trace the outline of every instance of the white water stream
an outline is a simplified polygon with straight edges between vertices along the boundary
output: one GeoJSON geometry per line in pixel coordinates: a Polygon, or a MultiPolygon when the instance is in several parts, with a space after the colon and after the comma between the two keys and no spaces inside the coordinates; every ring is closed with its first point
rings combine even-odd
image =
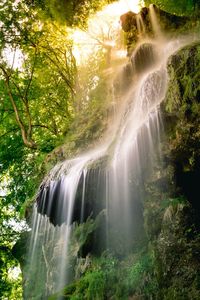
{"type": "MultiPolygon", "coordinates": [[[[41,189],[38,202],[35,206],[33,216],[32,233],[30,248],[29,276],[27,280],[25,295],[26,299],[45,299],[66,285],[73,277],[74,252],[72,253],[71,240],[74,220],[82,222],[92,213],[94,217],[104,209],[106,220],[104,236],[106,236],[105,248],[112,249],[120,254],[131,249],[134,240],[136,223],[138,218],[142,217],[141,204],[142,196],[141,185],[145,176],[152,168],[155,149],[159,141],[162,128],[162,119],[160,113],[160,104],[164,100],[167,88],[168,79],[167,72],[167,61],[170,56],[184,45],[188,43],[187,39],[166,40],[157,36],[157,39],[140,42],[133,53],[131,59],[133,68],[132,83],[121,100],[123,103],[117,113],[112,132],[104,144],[91,151],[56,166],[51,172],[47,183],[41,189]],[[109,157],[105,167],[91,167],[105,157],[109,157]],[[94,204],[88,203],[88,197],[94,199],[94,204]],[[81,194],[79,203],[76,199],[81,189],[81,194]],[[37,278],[45,278],[45,282],[38,282],[37,278]],[[122,245],[121,249],[116,249],[119,245],[118,239],[122,245]],[[93,189],[91,197],[89,189],[93,189]],[[92,209],[88,209],[87,205],[91,205],[92,209]],[[38,298],[33,298],[39,293],[38,298]]],[[[143,34],[144,28],[142,21],[138,19],[140,30],[143,34]]],[[[155,19],[152,26],[157,26],[155,19]]],[[[104,243],[99,239],[99,244],[104,243]]]]}

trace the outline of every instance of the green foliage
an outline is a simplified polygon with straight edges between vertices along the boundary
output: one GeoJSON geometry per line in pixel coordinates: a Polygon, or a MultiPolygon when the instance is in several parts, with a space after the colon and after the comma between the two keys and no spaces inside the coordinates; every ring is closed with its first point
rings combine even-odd
{"type": "MultiPolygon", "coordinates": [[[[129,257],[124,260],[120,261],[113,256],[107,251],[100,257],[91,257],[90,265],[86,271],[81,277],[81,278],[65,288],[65,289],[60,295],[62,295],[63,299],[92,299],[100,300],[107,299],[122,299],[127,300],[129,296],[136,295],[148,297],[155,297],[158,287],[158,286],[154,272],[154,259],[151,253],[143,253],[139,255],[134,255],[129,257]]],[[[48,298],[52,300],[55,299],[59,296],[57,295],[48,298]]]]}
{"type": "Polygon", "coordinates": [[[198,71],[200,63],[200,49],[198,45],[191,47],[187,47],[171,58],[169,66],[169,72],[170,76],[169,89],[166,99],[166,109],[172,116],[172,114],[176,117],[173,129],[170,130],[170,135],[174,160],[179,161],[182,166],[184,171],[188,171],[197,168],[199,157],[199,126],[198,126],[200,118],[199,111],[199,90],[200,74],[198,71]],[[197,66],[197,72],[195,70],[197,66]]]}
{"type": "Polygon", "coordinates": [[[155,243],[156,247],[156,260],[155,267],[158,278],[160,290],[160,297],[163,299],[191,299],[198,299],[199,295],[199,289],[198,285],[199,279],[199,274],[198,270],[199,266],[198,259],[198,253],[196,251],[199,247],[199,233],[196,227],[198,220],[196,214],[187,203],[181,205],[178,204],[179,209],[173,210],[169,219],[164,215],[162,230],[158,239],[155,243]]]}
{"type": "MultiPolygon", "coordinates": [[[[199,4],[198,0],[179,0],[175,2],[176,1],[170,0],[154,0],[153,3],[159,7],[161,9],[170,13],[180,15],[191,15],[195,13],[195,9],[199,8],[199,4]]],[[[145,4],[148,5],[152,3],[152,1],[146,0],[145,0],[145,4]]]]}
{"type": "Polygon", "coordinates": [[[24,224],[20,224],[19,220],[19,214],[16,214],[15,209],[10,203],[8,205],[6,197],[0,195],[0,226],[1,230],[0,239],[0,298],[3,299],[8,298],[12,300],[22,299],[22,280],[21,275],[16,277],[16,272],[19,273],[19,263],[14,257],[12,252],[12,248],[14,244],[19,238],[21,231],[25,230],[24,224]]]}
{"type": "MultiPolygon", "coordinates": [[[[69,26],[77,26],[86,27],[88,18],[90,16],[107,4],[108,4],[114,1],[110,0],[102,0],[104,1],[96,0],[91,1],[85,0],[58,0],[60,1],[54,0],[33,0],[31,6],[33,6],[41,9],[40,15],[44,18],[51,18],[56,21],[60,24],[65,24],[69,26]]],[[[29,6],[31,5],[29,1],[26,1],[29,6]]]]}
{"type": "MultiPolygon", "coordinates": [[[[116,285],[116,260],[111,256],[107,256],[106,254],[99,258],[93,258],[90,262],[88,269],[80,279],[70,285],[66,287],[62,294],[64,299],[68,299],[91,300],[103,300],[106,294],[108,295],[113,289],[113,285],[116,285]]],[[[48,298],[51,299],[56,299],[58,295],[48,298]]]]}
{"type": "Polygon", "coordinates": [[[76,284],[76,288],[74,292],[72,289],[71,287],[67,288],[66,289],[64,294],[65,298],[63,298],[68,300],[68,295],[73,298],[69,298],[70,299],[77,299],[100,300],[104,299],[103,293],[104,295],[105,278],[103,273],[104,272],[96,270],[98,271],[89,272],[80,280],[78,284],[76,284]],[[73,291],[73,295],[67,293],[71,292],[73,291]]]}
{"type": "MultiPolygon", "coordinates": [[[[100,217],[101,219],[101,212],[94,221],[90,216],[84,223],[78,224],[77,223],[73,224],[73,227],[70,241],[69,250],[69,256],[73,259],[75,259],[81,254],[82,248],[85,245],[90,241],[91,237],[95,230],[98,226],[99,220],[100,217]]],[[[77,272],[76,276],[80,276],[78,274],[78,270],[76,270],[77,272]]]]}
{"type": "Polygon", "coordinates": [[[101,271],[93,271],[95,272],[88,273],[85,277],[85,279],[88,283],[88,287],[86,297],[86,299],[91,300],[100,300],[104,298],[104,294],[105,280],[104,273],[101,271]]]}
{"type": "Polygon", "coordinates": [[[148,252],[144,252],[140,254],[135,256],[131,262],[125,270],[125,274],[126,274],[123,281],[124,287],[122,284],[122,291],[126,291],[126,295],[141,295],[151,298],[149,297],[154,297],[156,294],[158,289],[158,285],[156,277],[154,273],[154,266],[155,260],[150,250],[148,254],[148,252]]]}
{"type": "Polygon", "coordinates": [[[174,207],[176,207],[181,204],[185,204],[186,203],[186,199],[182,196],[181,196],[177,198],[171,198],[163,200],[161,204],[161,208],[165,209],[171,206],[174,207]]]}

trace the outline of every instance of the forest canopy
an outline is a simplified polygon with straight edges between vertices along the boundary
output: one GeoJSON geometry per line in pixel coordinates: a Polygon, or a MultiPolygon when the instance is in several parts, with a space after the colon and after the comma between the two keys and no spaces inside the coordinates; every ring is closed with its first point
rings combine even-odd
{"type": "Polygon", "coordinates": [[[35,0],[31,1],[25,1],[29,7],[34,7],[40,10],[40,16],[43,18],[47,18],[55,20],[60,24],[66,24],[69,26],[86,26],[88,17],[95,13],[96,11],[101,9],[104,6],[115,1],[111,0],[102,0],[104,1],[96,0],[92,1],[84,0],[62,0],[58,1],[54,0],[35,0]]]}

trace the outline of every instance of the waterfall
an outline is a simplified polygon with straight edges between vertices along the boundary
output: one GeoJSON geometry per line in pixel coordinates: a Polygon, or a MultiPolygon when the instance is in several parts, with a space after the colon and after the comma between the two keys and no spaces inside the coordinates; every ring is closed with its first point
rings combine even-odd
{"type": "Polygon", "coordinates": [[[142,14],[137,14],[136,17],[136,21],[138,34],[140,39],[145,36],[146,33],[145,24],[141,15],[142,14]]]}
{"type": "Polygon", "coordinates": [[[158,37],[162,37],[162,34],[160,26],[158,20],[155,8],[155,6],[156,5],[152,4],[149,6],[150,16],[151,22],[153,31],[156,36],[158,37]]]}
{"type": "MultiPolygon", "coordinates": [[[[77,223],[83,226],[84,222],[90,220],[90,226],[97,226],[91,221],[98,219],[101,225],[95,240],[95,248],[102,249],[110,249],[117,255],[122,256],[130,251],[138,234],[138,223],[142,218],[142,205],[144,194],[144,181],[152,171],[155,156],[157,152],[162,128],[162,119],[159,106],[165,97],[168,79],[167,72],[167,60],[172,54],[187,43],[186,39],[165,40],[153,39],[148,39],[141,41],[134,51],[131,58],[132,80],[121,98],[122,103],[116,112],[117,116],[114,120],[113,129],[105,139],[104,143],[93,150],[72,159],[56,165],[41,185],[33,211],[32,228],[32,234],[30,245],[28,271],[25,294],[25,299],[47,299],[49,295],[58,291],[74,279],[74,267],[80,254],[80,246],[78,242],[74,243],[73,236],[77,223]],[[39,279],[43,277],[43,282],[39,279]]],[[[139,28],[143,33],[143,25],[139,19],[139,28]]]]}

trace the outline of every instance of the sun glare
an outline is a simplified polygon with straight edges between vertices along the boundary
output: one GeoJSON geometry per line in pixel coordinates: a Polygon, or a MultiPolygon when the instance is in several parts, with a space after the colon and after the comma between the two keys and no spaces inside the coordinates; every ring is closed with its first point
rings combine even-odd
{"type": "MultiPolygon", "coordinates": [[[[116,43],[119,38],[120,24],[120,16],[124,14],[129,11],[137,13],[139,12],[142,6],[142,0],[121,0],[105,6],[101,11],[97,12],[95,16],[89,18],[88,23],[88,28],[87,32],[79,30],[74,30],[72,34],[72,38],[74,42],[73,53],[76,59],[78,65],[86,63],[89,56],[93,53],[93,54],[101,48],[104,47],[104,48],[109,47],[115,48],[116,43]]],[[[120,51],[122,49],[116,49],[120,51]]]]}
{"type": "Polygon", "coordinates": [[[15,70],[16,69],[22,69],[25,57],[20,49],[14,49],[10,47],[6,47],[2,52],[3,56],[3,59],[8,63],[9,67],[15,70]]]}

